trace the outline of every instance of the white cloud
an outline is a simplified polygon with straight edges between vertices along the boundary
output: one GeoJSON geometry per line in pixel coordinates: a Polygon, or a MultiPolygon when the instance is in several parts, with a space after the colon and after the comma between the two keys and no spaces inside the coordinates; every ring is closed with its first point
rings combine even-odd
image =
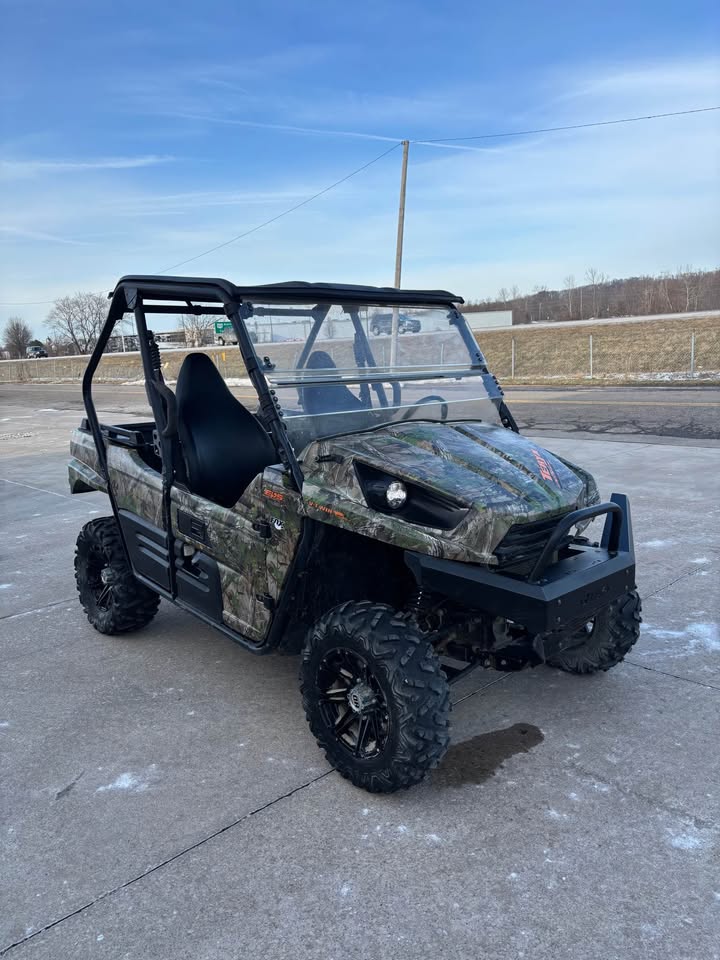
{"type": "Polygon", "coordinates": [[[136,169],[173,161],[171,156],[146,155],[134,157],[115,157],[81,160],[52,159],[48,160],[32,159],[0,160],[0,179],[8,180],[23,179],[58,173],[83,173],[92,171],[136,169]]]}
{"type": "Polygon", "coordinates": [[[75,240],[71,238],[56,235],[41,231],[25,230],[8,226],[0,225],[0,233],[3,233],[25,239],[32,240],[48,241],[62,244],[86,246],[88,241],[75,240]]]}

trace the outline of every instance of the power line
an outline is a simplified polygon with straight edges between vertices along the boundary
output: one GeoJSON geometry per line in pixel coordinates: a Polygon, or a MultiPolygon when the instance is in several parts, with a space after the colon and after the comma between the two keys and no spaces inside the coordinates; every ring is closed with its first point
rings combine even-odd
{"type": "Polygon", "coordinates": [[[501,138],[580,129],[636,122],[720,110],[720,106],[710,106],[712,107],[699,108],[634,117],[576,124],[507,132],[458,137],[415,140],[410,142],[417,144],[428,144],[501,138]]]}
{"type": "MultiPolygon", "coordinates": [[[[411,140],[411,143],[420,145],[449,143],[506,138],[614,125],[708,112],[720,110],[719,106],[714,106],[610,120],[532,129],[459,137],[423,139],[411,140]]],[[[157,272],[164,273],[183,266],[240,240],[284,217],[306,205],[357,175],[401,146],[402,141],[398,141],[387,150],[340,179],[295,205],[240,234],[192,257],[167,267],[157,272]]],[[[54,304],[55,300],[37,301],[0,302],[0,306],[21,306],[54,304]]]]}
{"type": "MultiPolygon", "coordinates": [[[[178,268],[234,243],[239,240],[284,217],[327,193],[365,170],[402,145],[400,140],[382,153],[328,186],[293,206],[240,234],[192,257],[164,268],[156,272],[161,274],[178,268]]],[[[55,303],[55,299],[46,301],[1,302],[0,306],[46,305],[55,303]]]]}
{"type": "Polygon", "coordinates": [[[390,148],[347,175],[311,196],[273,217],[232,238],[190,258],[160,270],[159,273],[164,273],[185,265],[218,250],[234,243],[239,240],[284,217],[330,191],[363,171],[389,154],[400,146],[402,142],[397,142],[390,148]]]}

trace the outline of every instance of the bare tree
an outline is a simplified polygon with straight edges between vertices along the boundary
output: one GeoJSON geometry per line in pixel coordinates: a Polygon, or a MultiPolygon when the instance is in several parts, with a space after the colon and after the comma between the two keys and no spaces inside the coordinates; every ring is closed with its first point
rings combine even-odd
{"type": "Polygon", "coordinates": [[[697,311],[701,309],[701,305],[708,287],[708,275],[704,272],[700,270],[694,270],[691,275],[690,286],[690,310],[697,311]]]}
{"type": "Polygon", "coordinates": [[[195,347],[199,347],[205,344],[210,338],[209,334],[214,324],[214,317],[205,315],[186,314],[181,316],[180,320],[180,324],[185,336],[186,343],[195,347]]]}
{"type": "Polygon", "coordinates": [[[498,300],[504,304],[508,302],[510,298],[510,294],[507,288],[503,287],[498,291],[498,300]]]}
{"type": "Polygon", "coordinates": [[[602,314],[603,306],[603,302],[605,298],[606,290],[605,285],[609,282],[609,277],[603,272],[598,272],[595,281],[594,293],[595,299],[594,312],[596,316],[600,316],[602,314]]]}
{"type": "Polygon", "coordinates": [[[597,316],[597,286],[600,276],[599,272],[593,267],[590,267],[586,270],[585,277],[588,283],[592,288],[592,313],[593,317],[597,316]]]}
{"type": "Polygon", "coordinates": [[[564,278],[564,286],[566,293],[568,315],[568,319],[572,319],[573,313],[573,295],[575,287],[575,276],[571,274],[564,278]]]}
{"type": "Polygon", "coordinates": [[[655,285],[653,279],[646,276],[643,280],[643,284],[641,292],[639,312],[642,314],[648,315],[653,313],[653,307],[655,292],[655,285]]]}
{"type": "Polygon", "coordinates": [[[696,270],[689,264],[678,270],[677,277],[683,291],[685,299],[684,312],[697,311],[699,308],[699,304],[706,285],[706,275],[701,271],[696,270]]]}
{"type": "Polygon", "coordinates": [[[105,296],[97,293],[80,292],[71,296],[67,296],[55,301],[54,305],[47,318],[47,324],[57,341],[70,343],[79,354],[89,353],[95,343],[108,312],[108,304],[105,296]]]}
{"type": "Polygon", "coordinates": [[[11,358],[15,358],[20,359],[26,356],[28,346],[32,337],[32,332],[28,325],[19,317],[12,317],[8,319],[3,331],[4,345],[11,358]]]}
{"type": "Polygon", "coordinates": [[[677,301],[673,301],[673,295],[679,286],[675,281],[676,278],[669,272],[664,272],[660,278],[659,284],[660,294],[664,303],[665,309],[670,313],[679,312],[682,306],[679,297],[677,301]]]}
{"type": "MultiPolygon", "coordinates": [[[[537,317],[539,323],[543,320],[543,298],[548,289],[547,286],[543,284],[544,285],[536,285],[533,289],[533,294],[537,299],[537,317]]],[[[544,318],[549,320],[549,315],[544,318]]]]}

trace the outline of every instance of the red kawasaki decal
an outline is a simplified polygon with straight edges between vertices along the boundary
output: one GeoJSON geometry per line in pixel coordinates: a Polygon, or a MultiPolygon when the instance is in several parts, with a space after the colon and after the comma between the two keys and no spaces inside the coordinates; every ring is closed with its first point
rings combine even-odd
{"type": "Polygon", "coordinates": [[[550,463],[534,448],[532,451],[540,470],[541,477],[546,480],[554,482],[558,486],[560,486],[559,480],[556,473],[550,463]]]}

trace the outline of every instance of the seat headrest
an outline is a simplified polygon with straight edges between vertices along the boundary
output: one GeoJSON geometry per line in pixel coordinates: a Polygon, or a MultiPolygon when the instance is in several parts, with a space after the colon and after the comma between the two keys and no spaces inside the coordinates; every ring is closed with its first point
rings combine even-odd
{"type": "Polygon", "coordinates": [[[337,369],[336,365],[328,352],[321,350],[315,350],[310,356],[306,364],[306,369],[337,369]]]}

